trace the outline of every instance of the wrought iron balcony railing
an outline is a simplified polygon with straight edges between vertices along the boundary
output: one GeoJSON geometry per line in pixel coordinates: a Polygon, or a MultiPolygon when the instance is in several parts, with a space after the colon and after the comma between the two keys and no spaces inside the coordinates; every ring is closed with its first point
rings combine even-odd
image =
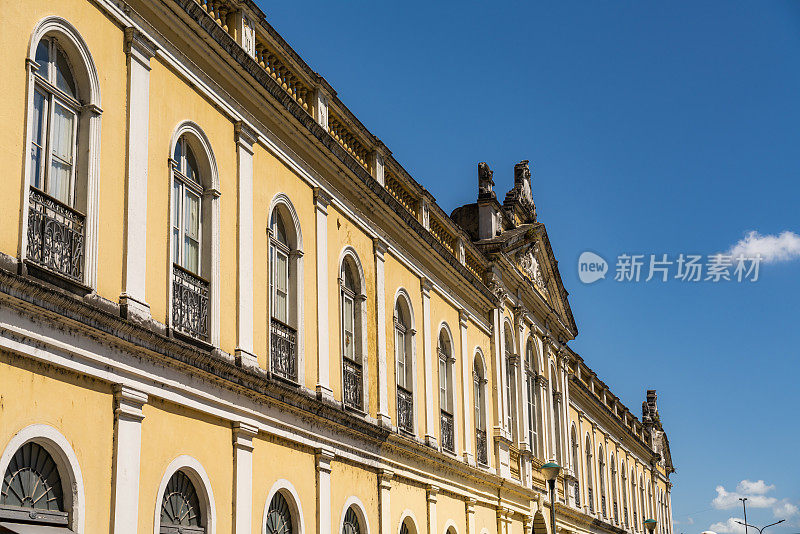
{"type": "Polygon", "coordinates": [[[78,282],[82,282],[84,271],[85,215],[37,189],[31,187],[29,194],[29,205],[27,239],[27,259],[39,266],[78,282]]]}
{"type": "Polygon", "coordinates": [[[623,513],[624,527],[627,531],[629,527],[629,522],[628,509],[627,504],[623,509],[623,513]]]}
{"type": "Polygon", "coordinates": [[[361,410],[363,409],[363,377],[361,365],[346,358],[343,359],[343,389],[344,387],[343,397],[345,406],[361,410]]]}
{"type": "Polygon", "coordinates": [[[453,415],[441,409],[440,420],[441,444],[443,449],[450,452],[455,452],[454,439],[454,430],[453,415]]]}
{"type": "Polygon", "coordinates": [[[172,325],[175,330],[183,334],[205,341],[209,340],[208,322],[209,282],[174,263],[173,265],[173,282],[172,325]]]}
{"type": "Polygon", "coordinates": [[[602,515],[605,519],[607,517],[606,504],[606,497],[605,495],[601,495],[601,507],[602,515]]]}
{"type": "Polygon", "coordinates": [[[581,505],[580,494],[580,486],[579,481],[575,480],[573,484],[574,494],[574,499],[575,505],[578,509],[581,505]]]}
{"type": "Polygon", "coordinates": [[[398,428],[406,432],[413,433],[413,394],[405,389],[398,385],[397,388],[397,410],[398,428]]]}
{"type": "Polygon", "coordinates": [[[592,487],[587,487],[587,493],[588,503],[589,509],[592,514],[595,510],[594,506],[593,489],[592,487]]]}
{"type": "Polygon", "coordinates": [[[618,510],[618,505],[617,501],[613,501],[613,518],[615,522],[615,523],[619,523],[618,510]]]}
{"type": "Polygon", "coordinates": [[[297,381],[297,333],[295,329],[272,317],[271,321],[270,336],[271,340],[270,345],[270,370],[276,375],[282,378],[295,382],[297,381]]]}
{"type": "Polygon", "coordinates": [[[486,431],[481,429],[476,429],[476,458],[478,463],[484,465],[488,465],[488,461],[487,438],[486,431]]]}
{"type": "Polygon", "coordinates": [[[634,505],[633,518],[633,527],[634,531],[637,531],[638,529],[638,515],[634,505]]]}

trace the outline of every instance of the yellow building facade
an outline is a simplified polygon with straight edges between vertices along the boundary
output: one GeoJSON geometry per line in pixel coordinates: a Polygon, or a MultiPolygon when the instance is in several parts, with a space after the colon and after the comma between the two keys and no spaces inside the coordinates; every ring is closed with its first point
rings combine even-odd
{"type": "Polygon", "coordinates": [[[649,390],[639,419],[567,344],[578,333],[544,225],[537,220],[527,161],[513,168],[513,187],[500,202],[489,166],[479,163],[477,200],[448,216],[339,99],[334,89],[285,42],[251,0],[10,0],[0,9],[0,42],[7,58],[0,85],[6,104],[0,107],[4,196],[0,200],[0,473],[0,532],[215,534],[547,534],[555,510],[557,532],[645,533],[645,519],[656,519],[659,534],[672,534],[670,474],[674,471],[654,392],[649,390]],[[550,460],[562,466],[552,502],[540,467],[550,460]]]}

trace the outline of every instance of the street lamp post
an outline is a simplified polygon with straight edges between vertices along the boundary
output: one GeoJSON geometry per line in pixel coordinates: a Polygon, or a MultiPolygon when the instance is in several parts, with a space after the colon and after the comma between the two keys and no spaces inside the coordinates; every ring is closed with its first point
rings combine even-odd
{"type": "Polygon", "coordinates": [[[781,520],[773,523],[760,528],[756,526],[745,523],[747,522],[736,521],[736,523],[738,523],[746,527],[747,528],[748,527],[756,529],[759,533],[760,534],[767,528],[781,523],[785,521],[785,519],[781,520]]]}
{"type": "Polygon", "coordinates": [[[745,497],[743,498],[739,498],[740,501],[742,501],[743,507],[745,531],[745,534],[748,534],[747,529],[746,507],[746,502],[747,498],[745,497]]]}
{"type": "Polygon", "coordinates": [[[652,534],[655,530],[657,525],[657,521],[654,519],[646,519],[643,523],[649,533],[652,534]]]}
{"type": "Polygon", "coordinates": [[[549,462],[540,467],[548,483],[550,491],[551,513],[551,534],[556,534],[555,503],[555,486],[561,467],[555,462],[549,462]]]}

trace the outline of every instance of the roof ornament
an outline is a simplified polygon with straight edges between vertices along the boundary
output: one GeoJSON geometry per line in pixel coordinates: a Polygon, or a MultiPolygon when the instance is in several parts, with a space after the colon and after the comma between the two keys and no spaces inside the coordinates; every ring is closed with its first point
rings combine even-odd
{"type": "Polygon", "coordinates": [[[496,195],[493,190],[494,185],[493,176],[493,172],[485,161],[478,163],[479,193],[479,198],[496,198],[496,195]]]}

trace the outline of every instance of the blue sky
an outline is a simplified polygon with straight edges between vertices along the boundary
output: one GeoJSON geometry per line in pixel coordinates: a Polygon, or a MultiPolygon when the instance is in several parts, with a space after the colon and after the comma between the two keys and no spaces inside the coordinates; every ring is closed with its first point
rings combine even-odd
{"type": "Polygon", "coordinates": [[[676,467],[673,501],[676,534],[713,530],[734,534],[728,519],[742,517],[737,492],[749,496],[748,521],[761,525],[786,517],[788,523],[769,529],[775,534],[800,533],[800,479],[795,450],[800,439],[798,371],[800,268],[797,241],[789,234],[788,259],[761,264],[758,282],[615,282],[611,277],[586,286],[577,279],[577,258],[585,249],[597,252],[613,264],[618,254],[710,254],[729,250],[751,230],[766,235],[800,231],[798,204],[800,196],[800,3],[776,2],[463,2],[261,2],[270,22],[337,90],[340,97],[447,211],[476,198],[476,163],[489,161],[500,195],[511,187],[515,162],[530,159],[539,220],[547,226],[580,333],[573,346],[637,415],[647,388],[656,388],[676,467]]]}

